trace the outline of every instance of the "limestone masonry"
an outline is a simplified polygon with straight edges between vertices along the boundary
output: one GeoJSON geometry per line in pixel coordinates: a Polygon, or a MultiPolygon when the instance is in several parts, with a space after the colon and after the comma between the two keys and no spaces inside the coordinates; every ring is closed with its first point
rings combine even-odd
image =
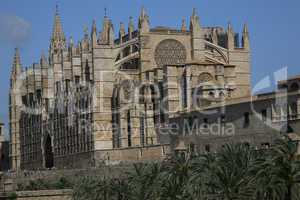
{"type": "MultiPolygon", "coordinates": [[[[191,122],[196,118],[202,124],[209,124],[221,119],[220,123],[232,121],[240,128],[240,134],[245,133],[248,139],[255,136],[257,125],[252,127],[251,96],[250,47],[248,28],[245,24],[241,34],[235,33],[230,23],[226,28],[201,26],[199,17],[194,9],[190,19],[188,28],[184,19],[179,29],[160,26],[151,29],[149,17],[143,8],[136,28],[131,17],[126,32],[124,23],[120,24],[118,38],[115,38],[116,32],[110,19],[105,15],[100,33],[94,20],[91,31],[85,30],[83,38],[77,45],[71,37],[68,41],[63,31],[60,15],[56,9],[48,56],[43,53],[39,62],[26,69],[22,67],[18,48],[15,52],[11,74],[10,103],[10,156],[12,169],[81,168],[96,166],[105,163],[113,164],[122,161],[139,161],[163,159],[173,150],[188,149],[193,152],[196,148],[208,151],[213,148],[210,140],[185,137],[181,141],[183,130],[183,119],[187,119],[191,122]],[[229,108],[225,113],[220,111],[207,117],[199,111],[214,108],[229,108]],[[170,129],[171,124],[179,124],[176,137],[164,132],[170,129]]],[[[259,111],[265,117],[271,116],[270,101],[265,97],[259,111]]],[[[294,112],[299,102],[295,95],[293,107],[294,112]]],[[[276,136],[264,136],[262,140],[267,137],[266,143],[276,136]]],[[[263,135],[264,130],[270,130],[261,124],[262,129],[259,133],[263,135]]],[[[261,102],[257,98],[254,102],[261,102]]]]}

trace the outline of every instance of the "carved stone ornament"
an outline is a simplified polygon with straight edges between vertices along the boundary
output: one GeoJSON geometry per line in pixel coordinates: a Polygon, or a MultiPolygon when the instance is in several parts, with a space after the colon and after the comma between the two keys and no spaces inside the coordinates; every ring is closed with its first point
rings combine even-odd
{"type": "Polygon", "coordinates": [[[205,73],[201,73],[198,78],[198,83],[203,83],[208,82],[212,80],[213,80],[213,76],[209,73],[203,72],[205,73]]]}
{"type": "Polygon", "coordinates": [[[186,61],[187,56],[186,51],[186,50],[183,44],[176,40],[172,39],[168,39],[164,40],[158,44],[155,50],[155,55],[154,55],[157,66],[162,67],[166,65],[171,65],[184,64],[186,61]]]}

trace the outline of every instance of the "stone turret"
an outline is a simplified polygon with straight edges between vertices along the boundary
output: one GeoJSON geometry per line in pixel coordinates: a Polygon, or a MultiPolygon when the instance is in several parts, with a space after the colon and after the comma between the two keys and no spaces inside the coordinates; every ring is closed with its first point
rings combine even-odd
{"type": "Polygon", "coordinates": [[[40,59],[41,73],[42,88],[43,94],[43,98],[48,98],[49,88],[51,84],[50,80],[49,82],[50,77],[49,70],[49,63],[47,58],[44,52],[43,52],[40,59]]]}
{"type": "Polygon", "coordinates": [[[64,34],[61,22],[61,19],[58,10],[58,6],[56,6],[56,10],[54,20],[53,32],[52,34],[50,48],[50,53],[56,53],[60,51],[58,50],[65,49],[66,45],[66,41],[65,34],[64,34]]]}
{"type": "Polygon", "coordinates": [[[195,8],[194,7],[190,21],[190,30],[194,33],[192,34],[197,34],[197,33],[201,32],[200,21],[200,20],[199,16],[198,16],[195,8]]]}
{"type": "Polygon", "coordinates": [[[192,59],[194,60],[198,60],[202,61],[205,60],[205,51],[204,38],[201,27],[200,23],[200,19],[196,12],[196,10],[194,7],[193,12],[190,21],[190,28],[192,40],[192,45],[191,43],[192,49],[192,59]]]}
{"type": "Polygon", "coordinates": [[[150,24],[148,15],[147,15],[144,7],[143,6],[139,19],[139,27],[140,33],[146,33],[150,31],[150,24]]]}
{"type": "Polygon", "coordinates": [[[20,86],[20,76],[22,72],[22,69],[19,51],[16,47],[13,60],[11,76],[11,81],[10,94],[9,92],[10,98],[9,104],[10,120],[10,151],[11,169],[15,170],[20,168],[20,164],[20,131],[19,127],[20,111],[21,101],[20,86]]]}
{"type": "Polygon", "coordinates": [[[250,50],[250,46],[249,35],[248,26],[249,25],[245,24],[243,29],[242,44],[244,49],[246,50],[250,50]]]}
{"type": "Polygon", "coordinates": [[[103,27],[99,40],[100,44],[103,44],[110,45],[114,44],[114,32],[113,25],[110,19],[106,16],[105,15],[103,22],[103,27]]]}
{"type": "Polygon", "coordinates": [[[84,37],[82,41],[81,42],[81,50],[84,51],[88,51],[89,49],[89,41],[90,43],[88,29],[87,27],[84,27],[84,37]]]}
{"type": "Polygon", "coordinates": [[[230,50],[234,50],[235,46],[235,36],[233,28],[231,23],[229,21],[227,29],[227,48],[230,50]]]}
{"type": "Polygon", "coordinates": [[[186,22],[185,19],[182,19],[181,31],[183,31],[183,32],[187,30],[186,22]]]}

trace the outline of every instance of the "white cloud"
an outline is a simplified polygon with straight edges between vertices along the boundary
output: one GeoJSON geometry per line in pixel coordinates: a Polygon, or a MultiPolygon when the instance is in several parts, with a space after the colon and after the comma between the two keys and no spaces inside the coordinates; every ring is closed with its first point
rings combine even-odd
{"type": "Polygon", "coordinates": [[[4,43],[8,43],[15,46],[21,46],[24,42],[28,41],[31,35],[31,24],[24,19],[18,16],[5,14],[0,14],[0,41],[4,43]]]}

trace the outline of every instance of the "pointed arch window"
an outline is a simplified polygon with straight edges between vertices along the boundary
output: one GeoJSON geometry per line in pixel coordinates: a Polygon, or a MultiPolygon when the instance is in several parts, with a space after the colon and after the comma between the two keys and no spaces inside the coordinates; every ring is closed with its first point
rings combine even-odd
{"type": "Polygon", "coordinates": [[[187,76],[186,70],[184,70],[181,81],[181,88],[182,104],[182,108],[186,108],[187,106],[187,80],[186,76],[187,76]]]}
{"type": "Polygon", "coordinates": [[[131,147],[132,145],[132,136],[131,117],[130,110],[128,110],[127,115],[127,127],[128,141],[128,147],[131,147]]]}

